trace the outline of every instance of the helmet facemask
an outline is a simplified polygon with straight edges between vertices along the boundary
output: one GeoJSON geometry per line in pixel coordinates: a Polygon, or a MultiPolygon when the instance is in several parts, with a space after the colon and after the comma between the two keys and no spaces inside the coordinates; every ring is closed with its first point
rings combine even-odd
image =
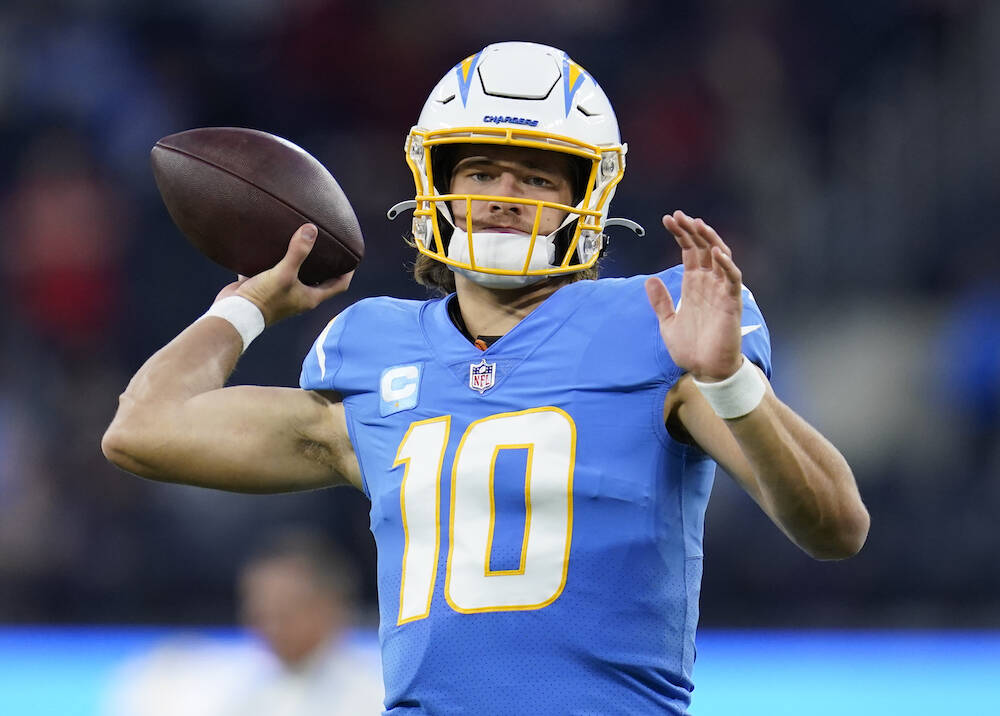
{"type": "Polygon", "coordinates": [[[418,251],[485,285],[493,287],[516,287],[530,284],[551,276],[565,275],[590,268],[595,264],[604,245],[603,226],[609,200],[623,174],[625,148],[620,146],[610,150],[554,138],[526,130],[461,128],[428,132],[412,129],[407,141],[406,157],[414,177],[417,191],[413,222],[413,238],[418,251]],[[530,198],[449,192],[452,162],[438,158],[456,144],[501,145],[559,152],[570,158],[574,170],[572,178],[575,205],[530,198]],[[534,221],[529,236],[475,232],[471,235],[458,227],[451,206],[464,207],[465,226],[472,226],[473,202],[481,201],[523,205],[534,209],[534,221]],[[566,216],[559,226],[547,234],[538,233],[544,209],[559,211],[566,216]],[[464,242],[464,246],[453,245],[452,240],[464,242]]]}

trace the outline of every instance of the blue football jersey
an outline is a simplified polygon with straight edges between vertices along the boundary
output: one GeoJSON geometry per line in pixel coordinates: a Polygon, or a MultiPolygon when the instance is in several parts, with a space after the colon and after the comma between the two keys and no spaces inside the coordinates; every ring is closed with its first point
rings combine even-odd
{"type": "MultiPolygon", "coordinates": [[[[700,449],[673,440],[664,427],[665,394],[682,374],[665,349],[640,277],[575,282],[562,287],[484,352],[473,346],[448,317],[447,298],[422,302],[379,297],[358,302],[329,323],[304,361],[301,388],[335,390],[343,396],[351,442],[359,459],[377,549],[381,644],[388,714],[684,714],[689,703],[702,564],[703,521],[716,464],[700,449]]],[[[750,293],[744,290],[743,352],[770,374],[768,330],[750,293]]],[[[676,302],[680,293],[681,267],[660,273],[676,302]]]]}

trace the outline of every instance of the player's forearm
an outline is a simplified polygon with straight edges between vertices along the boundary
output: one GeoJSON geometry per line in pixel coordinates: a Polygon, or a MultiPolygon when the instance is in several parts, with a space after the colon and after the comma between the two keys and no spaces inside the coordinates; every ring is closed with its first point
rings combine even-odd
{"type": "Polygon", "coordinates": [[[861,500],[851,469],[839,451],[816,430],[768,391],[762,403],[747,416],[726,422],[753,470],[758,491],[757,500],[795,543],[817,559],[842,559],[856,554],[864,544],[869,529],[869,516],[861,500]]]}
{"type": "Polygon", "coordinates": [[[121,400],[144,405],[171,403],[181,403],[197,395],[222,387],[234,368],[242,350],[241,338],[232,325],[223,319],[210,317],[195,322],[146,361],[130,382],[121,400]]]}
{"type": "Polygon", "coordinates": [[[234,368],[242,350],[242,339],[228,322],[217,318],[208,318],[196,322],[148,359],[135,375],[120,398],[118,410],[102,441],[102,447],[109,460],[126,470],[154,478],[155,461],[150,459],[164,443],[169,444],[172,434],[187,427],[184,406],[193,397],[222,387],[234,368]]]}

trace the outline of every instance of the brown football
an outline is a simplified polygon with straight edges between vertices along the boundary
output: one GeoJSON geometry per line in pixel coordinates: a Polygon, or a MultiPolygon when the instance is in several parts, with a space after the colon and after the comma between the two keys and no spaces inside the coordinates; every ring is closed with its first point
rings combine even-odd
{"type": "Polygon", "coordinates": [[[275,265],[285,255],[290,237],[300,225],[309,221],[318,227],[318,236],[311,252],[299,271],[299,279],[312,286],[355,269],[364,254],[364,241],[355,212],[338,183],[319,161],[292,142],[267,133],[243,128],[211,127],[184,131],[159,139],[150,153],[155,182],[172,219],[194,246],[215,262],[241,275],[252,276],[275,265]]]}

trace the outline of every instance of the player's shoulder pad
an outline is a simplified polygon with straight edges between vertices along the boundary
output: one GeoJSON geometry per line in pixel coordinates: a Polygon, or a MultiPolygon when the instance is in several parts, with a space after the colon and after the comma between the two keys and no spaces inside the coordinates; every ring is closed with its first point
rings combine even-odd
{"type": "Polygon", "coordinates": [[[413,321],[413,316],[424,302],[382,296],[362,299],[343,310],[328,323],[318,336],[304,359],[300,379],[300,387],[309,390],[340,390],[337,381],[338,372],[345,362],[363,358],[370,348],[369,343],[375,345],[386,336],[397,335],[399,327],[413,321]]]}
{"type": "Polygon", "coordinates": [[[681,279],[683,275],[683,268],[679,265],[654,274],[643,274],[624,277],[615,277],[601,278],[594,282],[597,288],[596,297],[607,299],[613,296],[620,296],[624,300],[632,300],[632,294],[639,293],[645,295],[645,282],[651,275],[655,275],[663,281],[675,302],[680,294],[681,279]]]}
{"type": "Polygon", "coordinates": [[[636,292],[645,293],[644,283],[652,276],[658,277],[666,286],[676,304],[680,294],[681,283],[683,275],[683,268],[680,264],[654,274],[641,274],[619,278],[603,278],[596,281],[605,291],[617,293],[627,293],[636,292]]]}

